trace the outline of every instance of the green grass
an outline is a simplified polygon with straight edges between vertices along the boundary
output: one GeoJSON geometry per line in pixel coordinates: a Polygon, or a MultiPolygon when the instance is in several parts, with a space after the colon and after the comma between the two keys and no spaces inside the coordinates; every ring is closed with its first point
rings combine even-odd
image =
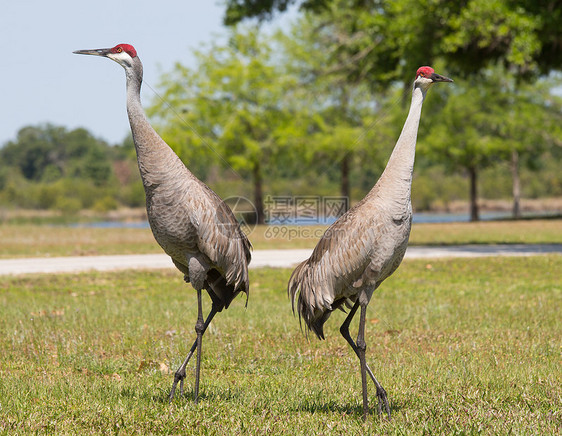
{"type": "MultiPolygon", "coordinates": [[[[196,294],[175,271],[106,273],[2,278],[0,284],[0,431],[6,433],[50,433],[91,434],[95,433],[238,434],[553,434],[562,432],[562,325],[560,316],[562,255],[521,258],[494,258],[407,262],[377,290],[369,308],[367,326],[368,362],[389,394],[393,415],[391,422],[371,416],[365,425],[361,419],[360,375],[357,360],[337,330],[346,315],[338,311],[326,324],[327,341],[307,340],[290,310],[285,290],[289,269],[251,270],[251,294],[247,309],[241,297],[215,319],[204,338],[201,403],[194,405],[190,397],[193,380],[190,363],[185,395],[168,404],[167,397],[175,370],[193,341],[196,310],[196,294]]],[[[374,387],[369,383],[370,403],[374,407],[374,387]]]]}
{"type": "MultiPolygon", "coordinates": [[[[161,253],[161,249],[154,240],[150,229],[128,228],[94,228],[51,226],[26,224],[5,224],[0,224],[0,240],[2,244],[0,251],[0,258],[17,257],[122,254],[161,253]]],[[[433,224],[414,224],[410,240],[410,245],[445,245],[474,243],[479,244],[520,243],[562,243],[562,220],[547,220],[504,221],[494,222],[433,224]]],[[[326,227],[322,226],[259,226],[250,233],[249,238],[256,249],[314,248],[326,227]]]]}

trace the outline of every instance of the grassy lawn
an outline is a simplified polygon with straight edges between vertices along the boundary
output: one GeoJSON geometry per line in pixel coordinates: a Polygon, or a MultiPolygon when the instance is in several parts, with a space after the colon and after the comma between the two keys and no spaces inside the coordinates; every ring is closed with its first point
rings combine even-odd
{"type": "MultiPolygon", "coordinates": [[[[242,296],[215,319],[204,339],[201,403],[194,405],[190,399],[193,363],[189,366],[186,395],[168,405],[167,398],[174,372],[193,340],[196,311],[196,294],[175,271],[102,273],[0,278],[0,431],[8,434],[28,432],[86,434],[96,433],[249,434],[468,434],[554,434],[562,432],[562,324],[560,316],[562,256],[539,256],[526,258],[495,258],[405,262],[375,295],[369,308],[367,327],[368,361],[389,395],[394,419],[388,422],[373,416],[363,425],[361,416],[359,363],[337,330],[346,315],[336,312],[326,325],[327,341],[307,340],[290,310],[285,288],[290,271],[282,269],[251,270],[251,296],[246,310],[242,296]]],[[[372,408],[375,388],[369,384],[372,408]]]]}
{"type": "MultiPolygon", "coordinates": [[[[114,254],[158,253],[162,251],[154,240],[149,228],[84,228],[22,224],[0,224],[0,258],[19,257],[114,254]]],[[[503,243],[562,243],[562,220],[530,220],[469,223],[427,224],[414,224],[410,240],[410,245],[445,245],[474,243],[478,244],[503,243]]],[[[249,237],[255,249],[313,248],[326,228],[322,226],[259,226],[250,233],[249,237]]]]}

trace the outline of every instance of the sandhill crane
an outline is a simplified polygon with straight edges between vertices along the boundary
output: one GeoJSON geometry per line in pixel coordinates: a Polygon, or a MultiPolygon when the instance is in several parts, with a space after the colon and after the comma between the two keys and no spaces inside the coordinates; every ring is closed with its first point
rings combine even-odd
{"type": "Polygon", "coordinates": [[[410,109],[406,121],[383,174],[367,196],[329,227],[320,240],[309,258],[297,266],[288,282],[288,292],[295,312],[295,302],[299,317],[320,339],[324,339],[323,326],[333,311],[345,305],[352,308],[339,330],[360,360],[363,402],[363,420],[367,417],[368,407],[366,373],[370,376],[376,387],[379,416],[383,406],[390,419],[390,409],[386,392],[366,364],[365,319],[367,306],[376,288],[397,269],[406,251],[412,221],[411,188],[417,134],[423,101],[429,88],[436,82],[453,82],[449,78],[436,74],[431,67],[422,67],[417,70],[410,109]],[[361,308],[358,335],[355,344],[349,333],[350,323],[359,307],[361,308]]]}
{"type": "Polygon", "coordinates": [[[250,258],[251,245],[231,210],[218,195],[191,173],[168,145],[161,138],[148,122],[141,104],[140,93],[143,75],[143,67],[134,47],[127,44],[119,44],[112,48],[89,50],[78,50],[73,53],[106,57],[118,63],[126,70],[127,111],[137,155],[138,166],[145,191],[148,220],[155,239],[183,274],[186,282],[190,282],[197,292],[198,308],[198,317],[195,325],[196,339],[185,360],[176,372],[169,399],[173,399],[178,382],[183,396],[183,382],[186,376],[186,366],[197,348],[194,400],[198,402],[202,343],[202,336],[215,314],[228,307],[232,301],[241,291],[246,293],[246,303],[249,290],[248,265],[250,258]],[[211,310],[203,323],[201,289],[207,290],[212,302],[211,310]]]}

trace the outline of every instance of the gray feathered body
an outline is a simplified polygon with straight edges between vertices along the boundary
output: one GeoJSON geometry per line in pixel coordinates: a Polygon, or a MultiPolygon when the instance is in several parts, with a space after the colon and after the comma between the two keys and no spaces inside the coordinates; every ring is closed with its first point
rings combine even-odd
{"type": "Polygon", "coordinates": [[[301,319],[320,338],[324,339],[323,326],[333,311],[345,305],[350,307],[359,300],[362,306],[367,305],[377,287],[399,267],[406,250],[412,223],[411,186],[415,154],[415,147],[422,105],[427,89],[414,87],[411,106],[405,124],[385,170],[376,184],[363,200],[357,204],[328,228],[309,258],[297,266],[289,280],[288,291],[293,303],[293,310],[297,310],[301,319]]]}
{"type": "Polygon", "coordinates": [[[191,173],[173,151],[152,128],[146,117],[140,101],[140,88],[142,81],[142,65],[136,57],[132,72],[127,71],[127,110],[137,154],[137,160],[146,196],[146,205],[149,224],[157,242],[172,259],[177,268],[184,273],[186,281],[191,282],[195,289],[206,289],[219,311],[227,307],[236,295],[241,291],[248,294],[249,288],[248,266],[251,256],[251,245],[231,210],[218,195],[191,173]]]}

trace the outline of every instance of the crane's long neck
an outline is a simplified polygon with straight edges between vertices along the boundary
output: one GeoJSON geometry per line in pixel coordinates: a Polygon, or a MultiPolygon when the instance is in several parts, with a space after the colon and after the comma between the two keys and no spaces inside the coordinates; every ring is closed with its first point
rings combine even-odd
{"type": "Polygon", "coordinates": [[[422,106],[427,90],[420,87],[414,87],[411,104],[409,112],[401,133],[385,169],[378,182],[373,190],[377,192],[378,196],[389,196],[389,200],[402,205],[410,204],[411,188],[415,155],[417,136],[422,106]]]}
{"type": "Polygon", "coordinates": [[[140,93],[142,82],[142,65],[138,59],[131,69],[126,69],[127,89],[127,111],[134,142],[138,157],[150,152],[154,142],[160,142],[160,138],[149,123],[141,103],[140,93]],[[155,141],[156,137],[159,140],[155,141]]]}
{"type": "Polygon", "coordinates": [[[163,141],[150,124],[147,118],[141,103],[140,92],[142,81],[142,65],[137,57],[132,68],[126,69],[127,87],[127,111],[133,138],[136,150],[138,164],[142,180],[148,195],[148,187],[163,183],[174,168],[183,170],[185,168],[177,156],[169,146],[163,141]]]}

